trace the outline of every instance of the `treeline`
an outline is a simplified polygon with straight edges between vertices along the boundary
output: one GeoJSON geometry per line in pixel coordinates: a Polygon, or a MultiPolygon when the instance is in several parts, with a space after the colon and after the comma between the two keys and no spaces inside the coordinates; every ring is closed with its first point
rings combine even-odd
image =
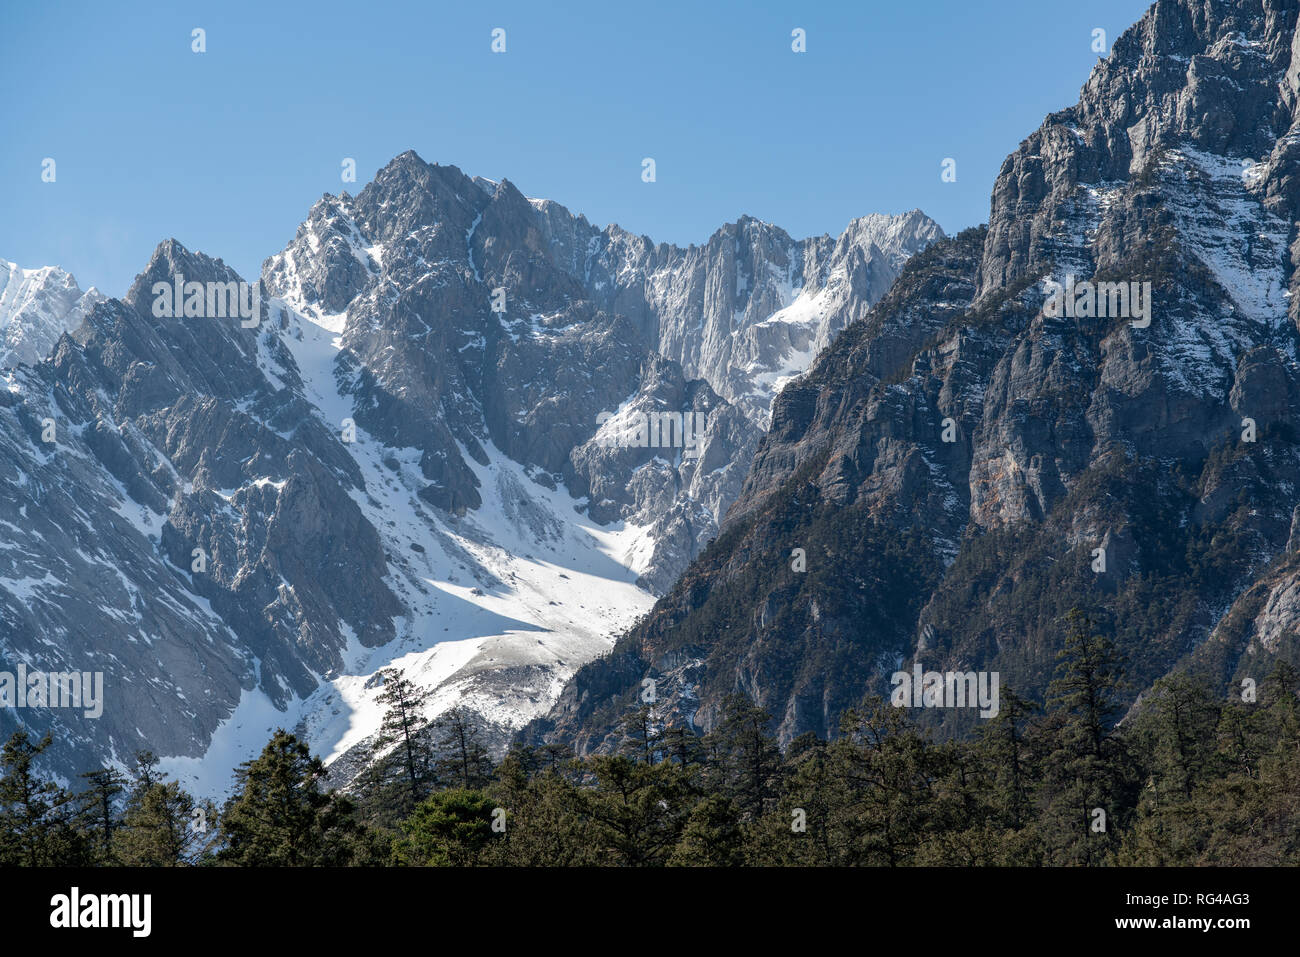
{"type": "Polygon", "coordinates": [[[154,756],[140,754],[128,779],[109,768],[88,772],[80,790],[66,789],[40,775],[35,765],[50,744],[18,732],[4,745],[0,783],[0,863],[7,865],[349,865],[648,866],[833,865],[1271,865],[1300,863],[1300,672],[1280,661],[1254,693],[1245,688],[1226,700],[1206,680],[1182,673],[1157,682],[1134,718],[1118,724],[1122,665],[1112,640],[1074,612],[1055,676],[1041,705],[1003,689],[1000,712],[967,741],[932,741],[902,710],[874,697],[845,714],[834,742],[804,735],[782,751],[770,733],[770,716],[739,695],[730,699],[714,731],[701,737],[682,727],[663,727],[649,706],[627,716],[622,752],[576,759],[559,747],[514,747],[494,766],[471,719],[455,711],[430,724],[422,718],[425,694],[391,672],[382,695],[387,710],[372,765],[343,792],[324,787],[325,768],[295,736],[279,730],[260,756],[237,769],[231,797],[220,807],[196,799],[158,773],[154,756]]]}

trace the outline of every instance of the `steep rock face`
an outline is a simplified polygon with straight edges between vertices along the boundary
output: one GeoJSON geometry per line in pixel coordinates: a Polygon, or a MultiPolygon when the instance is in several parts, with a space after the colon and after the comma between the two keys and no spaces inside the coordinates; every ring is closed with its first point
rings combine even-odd
{"type": "Polygon", "coordinates": [[[12,263],[0,259],[0,368],[11,367],[20,363],[35,364],[47,356],[62,333],[74,329],[104,296],[93,287],[83,293],[73,276],[58,267],[23,269],[12,263]]]}
{"type": "Polygon", "coordinates": [[[242,328],[238,319],[202,320],[154,317],[152,284],[180,274],[198,283],[239,281],[227,267],[171,242],[162,245],[125,299],[100,303],[72,335],[63,335],[48,362],[8,374],[3,401],[5,543],[0,608],[7,666],[22,662],[32,671],[103,672],[103,715],[93,718],[65,710],[6,711],[4,720],[66,737],[85,761],[123,758],[144,747],[163,754],[199,754],[247,690],[258,689],[281,705],[342,664],[346,628],[372,646],[390,638],[396,603],[383,581],[384,564],[373,529],[364,528],[344,490],[360,478],[329,433],[305,419],[259,369],[258,331],[242,328]]]}
{"type": "Polygon", "coordinates": [[[409,152],[388,165],[358,197],[328,197],[319,202],[289,248],[265,264],[266,287],[316,324],[340,332],[334,374],[343,398],[339,422],[349,417],[369,435],[389,446],[419,449],[424,502],[460,517],[483,506],[474,467],[489,464],[489,446],[525,466],[539,484],[554,490],[561,481],[580,499],[598,486],[600,497],[589,505],[593,519],[649,526],[652,544],[638,566],[644,585],[664,589],[711,536],[757,440],[757,429],[727,428],[730,406],[653,351],[652,341],[627,317],[598,308],[577,278],[562,267],[569,245],[551,239],[559,221],[579,230],[582,224],[556,204],[531,204],[510,182],[473,181],[453,167],[430,166],[409,152]],[[691,410],[697,392],[707,413],[704,431],[718,476],[706,479],[682,448],[618,448],[619,456],[584,456],[579,450],[594,437],[602,417],[630,404],[678,413],[691,410]],[[719,489],[700,511],[696,495],[702,484],[719,489]],[[663,376],[676,381],[675,389],[661,390],[663,376]],[[653,481],[645,469],[663,473],[653,481]]]}
{"type": "Polygon", "coordinates": [[[655,354],[637,371],[641,384],[637,393],[618,406],[587,440],[573,449],[564,475],[569,488],[585,492],[592,517],[606,522],[625,516],[634,524],[650,526],[652,547],[641,582],[658,595],[663,593],[717,530],[717,519],[738,493],[759,436],[752,422],[737,408],[721,400],[703,380],[686,381],[678,364],[655,354]],[[682,436],[680,447],[662,447],[682,436]],[[629,443],[655,441],[660,447],[629,443]]]}
{"type": "MultiPolygon", "coordinates": [[[[1070,607],[1082,606],[1119,639],[1140,686],[1185,663],[1211,664],[1221,679],[1255,676],[1294,628],[1294,559],[1287,551],[1300,464],[1297,442],[1297,330],[1291,310],[1295,267],[1296,3],[1283,0],[1247,3],[1160,1],[1095,68],[1076,106],[1053,115],[1007,159],[995,185],[988,226],[934,245],[910,260],[889,294],[773,403],[772,424],[719,537],[642,624],[620,640],[611,656],[581,670],[530,738],[576,739],[583,749],[609,746],[644,677],[657,679],[660,719],[709,727],[726,692],[745,689],[774,715],[784,741],[806,731],[834,734],[838,713],[867,693],[888,694],[890,673],[920,661],[926,670],[992,670],[1021,693],[1040,694],[1049,680],[1070,607]],[[1152,284],[1149,313],[1118,312],[1119,292],[1072,303],[1068,315],[1047,306],[1049,293],[1076,281],[1152,284]],[[807,556],[805,572],[794,569],[796,548],[807,556]]],[[[956,733],[975,722],[965,709],[933,709],[923,716],[956,733]]]]}
{"type": "Polygon", "coordinates": [[[266,288],[313,321],[342,333],[335,375],[355,410],[356,424],[387,444],[422,449],[423,500],[460,516],[481,506],[472,463],[486,465],[488,444],[529,468],[549,488],[562,481],[602,524],[620,520],[651,529],[637,566],[644,586],[661,593],[717,532],[718,520],[734,497],[761,434],[776,385],[801,373],[820,349],[879,298],[907,257],[943,233],[918,210],[901,217],[874,215],[855,220],[837,242],[828,237],[796,242],[780,229],[747,217],[719,231],[704,247],[655,246],[614,226],[599,230],[553,201],[527,199],[508,181],[476,180],[407,152],[388,165],[358,196],[324,197],[288,247],[264,265],[266,288]],[[702,414],[701,456],[686,455],[680,442],[665,453],[650,445],[602,449],[595,433],[608,415],[702,414]]]}
{"type": "Polygon", "coordinates": [[[740,406],[757,424],[767,426],[772,395],[805,369],[841,330],[864,315],[889,287],[907,258],[943,235],[941,228],[917,209],[902,216],[873,215],[854,220],[836,241],[826,235],[796,242],[780,229],[747,216],[721,230],[702,247],[657,246],[614,227],[594,240],[595,255],[588,264],[588,281],[598,298],[657,332],[657,351],[680,362],[688,376],[703,378],[724,398],[740,406]]]}

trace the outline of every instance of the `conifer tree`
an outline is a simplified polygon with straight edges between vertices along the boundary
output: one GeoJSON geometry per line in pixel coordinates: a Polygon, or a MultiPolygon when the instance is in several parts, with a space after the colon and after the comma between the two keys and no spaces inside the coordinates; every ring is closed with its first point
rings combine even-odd
{"type": "Polygon", "coordinates": [[[1040,728],[1046,748],[1040,758],[1044,772],[1039,790],[1041,837],[1049,843],[1049,863],[1095,865],[1107,863],[1118,847],[1117,833],[1132,805],[1137,782],[1135,770],[1123,737],[1112,733],[1117,715],[1122,659],[1109,636],[1094,629],[1092,621],[1076,608],[1067,615],[1068,634],[1059,658],[1055,677],[1048,689],[1048,714],[1040,728]]]}
{"type": "Polygon", "coordinates": [[[49,734],[34,744],[25,730],[18,730],[9,738],[0,754],[0,764],[4,772],[0,781],[0,862],[26,866],[71,866],[89,864],[93,859],[90,844],[76,825],[76,807],[72,796],[54,782],[38,774],[35,761],[53,742],[49,734]]]}
{"type": "Polygon", "coordinates": [[[676,847],[690,811],[688,791],[682,784],[681,770],[669,763],[650,764],[634,761],[626,755],[598,755],[589,759],[585,765],[592,776],[592,785],[581,790],[584,812],[592,821],[591,838],[598,851],[600,862],[625,866],[663,865],[676,847]]]}
{"type": "Polygon", "coordinates": [[[656,741],[655,721],[652,705],[645,704],[625,715],[622,725],[623,738],[620,747],[621,751],[635,760],[650,764],[655,763],[659,745],[656,741]]]}
{"type": "Polygon", "coordinates": [[[98,845],[101,862],[108,863],[112,859],[112,841],[117,822],[115,806],[118,795],[123,792],[124,779],[115,769],[101,768],[81,775],[89,784],[88,789],[77,796],[81,814],[92,830],[98,830],[98,845]]]}
{"type": "Polygon", "coordinates": [[[1153,789],[1158,799],[1166,801],[1190,801],[1195,790],[1214,766],[1215,738],[1221,707],[1205,681],[1186,674],[1175,673],[1157,681],[1151,691],[1150,699],[1139,723],[1139,733],[1145,735],[1146,752],[1153,769],[1153,789]]]}
{"type": "Polygon", "coordinates": [[[771,863],[828,866],[838,863],[842,860],[841,840],[846,835],[835,830],[834,823],[849,800],[840,783],[831,774],[828,743],[813,736],[802,736],[793,743],[787,755],[791,770],[785,794],[769,830],[788,848],[784,855],[765,861],[771,863]]]}
{"type": "Polygon", "coordinates": [[[936,771],[935,754],[928,742],[909,722],[904,711],[872,695],[858,708],[847,711],[841,721],[841,736],[827,748],[833,790],[841,796],[835,803],[831,825],[842,854],[841,863],[882,866],[901,866],[911,863],[917,848],[928,838],[940,817],[932,784],[936,771]]]}
{"type": "Polygon", "coordinates": [[[777,744],[769,732],[770,715],[741,694],[731,694],[724,700],[720,721],[709,736],[709,747],[720,757],[718,762],[723,792],[734,800],[747,821],[757,821],[771,805],[776,796],[782,769],[782,758],[777,744]]]}
{"type": "Polygon", "coordinates": [[[733,866],[744,863],[745,842],[740,823],[740,814],[732,799],[723,795],[706,795],[693,806],[685,823],[681,836],[668,861],[671,866],[705,866],[710,867],[733,866]]]}
{"type": "Polygon", "coordinates": [[[487,784],[492,774],[492,761],[480,738],[481,730],[468,712],[460,708],[452,708],[439,717],[433,724],[438,737],[435,746],[436,764],[441,776],[446,780],[454,781],[462,790],[477,790],[487,784]]]}
{"type": "Polygon", "coordinates": [[[176,782],[167,780],[156,769],[158,760],[151,752],[143,751],[135,756],[132,787],[129,792],[123,817],[113,836],[113,856],[120,863],[128,866],[173,867],[197,864],[216,836],[219,811],[211,801],[198,801],[176,782]]]}
{"type": "Polygon", "coordinates": [[[596,863],[588,833],[589,828],[575,785],[571,779],[574,762],[567,766],[551,765],[545,749],[514,747],[505,757],[496,770],[496,781],[488,791],[490,797],[505,813],[505,830],[492,836],[479,860],[484,863],[517,866],[578,866],[596,863]]]}
{"type": "Polygon", "coordinates": [[[999,691],[999,713],[981,727],[974,750],[989,775],[989,804],[1000,825],[1015,830],[1025,827],[1032,817],[1031,786],[1036,770],[1032,764],[1033,748],[1026,740],[1028,719],[1039,709],[1035,703],[1021,697],[1008,687],[999,691]]]}
{"type": "Polygon", "coordinates": [[[456,788],[431,794],[401,826],[403,835],[394,843],[394,863],[411,866],[447,866],[462,867],[476,864],[483,850],[493,838],[494,805],[488,796],[479,791],[456,788]]]}
{"type": "Polygon", "coordinates": [[[664,728],[659,738],[659,750],[663,758],[683,767],[692,767],[701,764],[704,758],[704,749],[700,738],[694,731],[680,724],[671,724],[664,728]]]}
{"type": "Polygon", "coordinates": [[[407,808],[413,808],[426,793],[431,761],[430,750],[424,733],[430,724],[423,711],[431,692],[419,688],[395,669],[385,669],[380,672],[384,679],[384,687],[377,700],[387,708],[371,755],[396,743],[395,753],[404,771],[408,785],[407,808]]]}
{"type": "Polygon", "coordinates": [[[236,772],[236,788],[222,812],[220,837],[224,845],[217,856],[221,862],[246,866],[306,866],[350,864],[357,857],[366,837],[353,819],[353,806],[347,798],[322,791],[323,765],[297,738],[280,728],[258,758],[242,764],[236,772]]]}

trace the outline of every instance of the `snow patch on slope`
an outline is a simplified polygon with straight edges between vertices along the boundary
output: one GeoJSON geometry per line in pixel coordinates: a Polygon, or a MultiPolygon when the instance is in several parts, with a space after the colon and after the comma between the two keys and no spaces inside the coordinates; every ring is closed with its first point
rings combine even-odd
{"type": "MultiPolygon", "coordinates": [[[[611,648],[615,638],[653,605],[654,597],[635,584],[648,551],[649,528],[622,523],[603,527],[585,516],[564,485],[552,490],[535,483],[524,468],[487,443],[487,466],[465,455],[480,482],[482,507],[459,518],[429,507],[417,495],[426,482],[419,469],[420,449],[387,447],[358,427],[356,442],[346,446],[363,473],[365,487],[350,494],[381,536],[389,562],[388,585],[408,609],[393,640],[378,648],[364,648],[342,621],[339,626],[349,641],[341,674],[323,675],[315,693],[281,713],[258,687],[245,692],[235,712],[223,723],[202,758],[168,758],[164,767],[197,793],[217,797],[230,785],[230,769],[258,753],[277,727],[294,728],[329,762],[373,737],[382,719],[380,670],[391,666],[432,694],[426,712],[431,718],[456,705],[472,709],[497,728],[515,729],[548,709],[576,668],[611,648]]],[[[302,380],[304,395],[332,431],[353,414],[352,398],[341,393],[335,374],[346,315],[323,315],[273,300],[271,328],[278,329],[302,380]]]]}

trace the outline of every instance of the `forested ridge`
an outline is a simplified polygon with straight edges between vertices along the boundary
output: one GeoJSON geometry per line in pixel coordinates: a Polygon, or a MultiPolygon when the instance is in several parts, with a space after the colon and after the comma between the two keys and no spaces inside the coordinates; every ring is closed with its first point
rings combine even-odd
{"type": "Polygon", "coordinates": [[[834,741],[804,735],[781,752],[771,732],[771,717],[743,696],[730,697],[722,721],[707,735],[657,722],[652,704],[627,714],[620,752],[576,758],[560,746],[515,747],[494,764],[467,714],[453,710],[431,723],[422,717],[426,693],[393,672],[385,685],[386,718],[374,745],[377,760],[344,790],[325,787],[326,768],[297,737],[280,729],[257,758],[236,768],[231,795],[222,806],[198,800],[160,772],[155,755],[139,753],[129,777],[109,768],[92,769],[70,788],[42,774],[41,763],[58,743],[16,731],[4,746],[0,784],[0,865],[269,866],[537,866],[1276,865],[1300,862],[1300,670],[1283,660],[1256,687],[1223,692],[1195,674],[1179,673],[1159,681],[1132,715],[1116,720],[1123,670],[1113,639],[1076,610],[1062,623],[1069,633],[1044,702],[1027,701],[1004,687],[999,712],[967,739],[936,741],[902,709],[874,696],[844,714],[834,741]]]}

